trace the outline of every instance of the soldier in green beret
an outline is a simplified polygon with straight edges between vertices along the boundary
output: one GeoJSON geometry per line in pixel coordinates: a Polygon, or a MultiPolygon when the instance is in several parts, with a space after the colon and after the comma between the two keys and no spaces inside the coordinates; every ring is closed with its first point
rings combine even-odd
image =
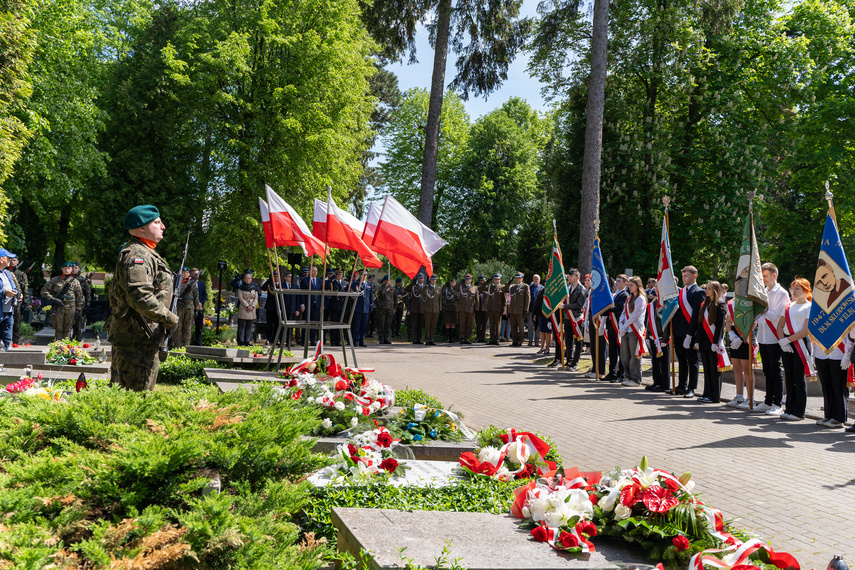
{"type": "Polygon", "coordinates": [[[52,306],[51,315],[51,323],[55,330],[55,340],[69,339],[77,315],[83,306],[83,293],[80,284],[73,275],[73,262],[67,260],[62,267],[62,274],[53,278],[42,287],[41,294],[52,306]]]}
{"type": "Polygon", "coordinates": [[[179,320],[178,330],[170,337],[173,347],[184,347],[189,344],[192,331],[192,327],[195,319],[195,312],[199,302],[199,294],[195,280],[190,280],[190,267],[182,267],[182,283],[179,289],[179,297],[177,305],[179,320]]]}
{"type": "Polygon", "coordinates": [[[156,382],[159,362],[157,355],[159,347],[166,333],[178,324],[178,316],[170,311],[172,297],[173,277],[166,263],[154,249],[162,239],[165,226],[161,220],[159,211],[153,206],[138,206],[129,210],[124,219],[124,227],[131,236],[120,250],[109,294],[112,313],[108,321],[109,339],[112,345],[111,383],[134,391],[153,390],[156,382]]]}
{"type": "Polygon", "coordinates": [[[91,303],[92,297],[91,281],[89,276],[81,274],[79,263],[75,261],[73,265],[72,273],[81,286],[83,303],[74,321],[73,330],[74,339],[78,341],[82,341],[82,335],[86,320],[85,315],[87,309],[91,303]]]}

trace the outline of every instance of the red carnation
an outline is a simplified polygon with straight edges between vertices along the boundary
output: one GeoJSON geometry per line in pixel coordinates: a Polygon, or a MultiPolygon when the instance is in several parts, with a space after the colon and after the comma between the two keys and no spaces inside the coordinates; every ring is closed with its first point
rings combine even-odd
{"type": "Polygon", "coordinates": [[[459,462],[461,466],[470,471],[474,473],[478,473],[480,468],[480,462],[478,458],[471,452],[465,452],[460,455],[459,462]]]}
{"type": "Polygon", "coordinates": [[[546,542],[548,539],[548,532],[546,528],[542,526],[538,526],[531,530],[531,534],[534,539],[540,542],[546,542]]]}
{"type": "Polygon", "coordinates": [[[391,435],[387,432],[381,432],[377,437],[377,443],[380,447],[387,448],[391,446],[393,442],[391,435]]]}
{"type": "Polygon", "coordinates": [[[342,398],[348,401],[353,401],[355,397],[354,394],[350,393],[345,393],[342,398]]]}
{"type": "Polygon", "coordinates": [[[292,394],[291,397],[292,399],[297,400],[302,396],[302,390],[298,390],[292,394]]]}
{"type": "Polygon", "coordinates": [[[13,343],[12,346],[13,348],[17,348],[19,345],[17,343],[13,343]]]}
{"type": "Polygon", "coordinates": [[[297,381],[296,379],[292,379],[287,382],[287,386],[289,387],[293,387],[297,386],[297,381]]]}
{"type": "Polygon", "coordinates": [[[352,444],[348,444],[348,453],[350,456],[354,456],[357,454],[357,450],[356,446],[352,444]]]}
{"type": "Polygon", "coordinates": [[[666,478],[665,483],[668,489],[672,492],[676,492],[680,489],[680,485],[679,482],[671,478],[666,478]]]}
{"type": "Polygon", "coordinates": [[[595,524],[592,521],[584,520],[576,524],[575,529],[581,534],[586,535],[590,537],[597,535],[597,529],[595,524]]]}
{"type": "Polygon", "coordinates": [[[532,464],[526,464],[524,469],[515,476],[520,479],[532,477],[535,471],[535,466],[532,464]]]}
{"type": "Polygon", "coordinates": [[[91,346],[90,344],[86,343],[85,343],[81,346],[84,348],[90,348],[91,346]]]}
{"type": "Polygon", "coordinates": [[[643,500],[645,505],[651,512],[658,513],[665,513],[678,504],[678,501],[671,491],[657,485],[652,485],[643,492],[643,500]]]}
{"type": "Polygon", "coordinates": [[[596,493],[590,493],[589,496],[589,500],[590,500],[592,504],[596,506],[598,503],[598,497],[596,493]]]}
{"type": "Polygon", "coordinates": [[[642,500],[642,495],[643,493],[640,485],[636,483],[627,486],[620,492],[620,500],[621,504],[627,507],[631,507],[636,503],[642,500]]]}
{"type": "Polygon", "coordinates": [[[342,391],[346,389],[347,385],[343,380],[340,380],[336,382],[335,387],[336,391],[342,391]]]}
{"type": "Polygon", "coordinates": [[[573,548],[579,546],[579,542],[576,536],[570,533],[566,532],[561,532],[558,538],[558,542],[562,547],[567,548],[573,548]]]}
{"type": "Polygon", "coordinates": [[[366,407],[363,407],[362,410],[363,415],[367,416],[370,415],[370,408],[366,407]]]}
{"type": "Polygon", "coordinates": [[[78,363],[77,359],[74,359],[74,358],[69,361],[69,364],[74,365],[78,363]]]}
{"type": "Polygon", "coordinates": [[[681,551],[685,550],[689,548],[689,541],[686,536],[682,535],[676,535],[672,540],[673,545],[677,551],[681,551]]]}
{"type": "Polygon", "coordinates": [[[389,473],[393,473],[397,470],[398,466],[397,460],[393,458],[386,458],[379,464],[379,468],[384,470],[389,473]]]}

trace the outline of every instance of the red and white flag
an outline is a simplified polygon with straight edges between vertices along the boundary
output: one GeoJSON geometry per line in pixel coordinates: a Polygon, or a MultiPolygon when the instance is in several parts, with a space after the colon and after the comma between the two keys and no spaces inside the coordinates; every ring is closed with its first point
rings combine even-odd
{"type": "Polygon", "coordinates": [[[378,220],[371,246],[374,250],[388,256],[391,262],[411,278],[415,277],[420,267],[424,265],[429,276],[433,272],[431,258],[446,242],[430,229],[423,224],[393,197],[387,196],[378,220]]]}
{"type": "Polygon", "coordinates": [[[384,264],[361,238],[365,225],[346,211],[338,209],[334,201],[328,196],[328,202],[323,202],[316,199],[314,205],[313,228],[313,235],[320,240],[325,241],[328,246],[357,252],[366,267],[380,268],[384,264]]]}
{"type": "Polygon", "coordinates": [[[373,240],[382,210],[382,206],[377,202],[371,202],[369,208],[362,235],[362,239],[365,243],[370,245],[373,240]]]}
{"type": "MultiPolygon", "coordinates": [[[[303,220],[294,209],[272,190],[269,186],[265,185],[266,194],[271,237],[273,244],[277,246],[300,246],[306,256],[316,254],[324,258],[325,250],[323,242],[314,237],[303,220]]],[[[262,210],[262,223],[264,223],[264,210],[262,210]]]]}
{"type": "Polygon", "coordinates": [[[259,197],[259,202],[261,218],[265,239],[266,247],[269,249],[275,246],[274,245],[272,231],[272,226],[269,213],[268,205],[263,199],[259,197]]]}

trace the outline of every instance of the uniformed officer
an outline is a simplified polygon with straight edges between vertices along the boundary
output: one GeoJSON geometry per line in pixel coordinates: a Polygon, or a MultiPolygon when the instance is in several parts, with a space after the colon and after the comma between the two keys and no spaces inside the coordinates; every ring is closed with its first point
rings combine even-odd
{"type": "Polygon", "coordinates": [[[425,345],[435,345],[434,339],[441,303],[441,298],[440,289],[436,287],[437,275],[431,275],[429,284],[422,289],[422,310],[424,315],[425,331],[425,345]]]}
{"type": "Polygon", "coordinates": [[[17,345],[20,341],[20,325],[22,321],[22,310],[27,301],[29,283],[27,273],[18,268],[19,260],[17,257],[11,257],[9,271],[17,282],[17,287],[18,295],[17,302],[14,307],[14,321],[12,331],[12,343],[17,345]]]}
{"type": "Polygon", "coordinates": [[[395,286],[394,290],[395,294],[396,304],[391,328],[392,336],[397,338],[400,334],[400,327],[402,319],[406,312],[408,299],[408,295],[403,283],[403,277],[397,277],[395,281],[395,286]]]}
{"type": "Polygon", "coordinates": [[[471,338],[473,330],[474,318],[475,311],[478,295],[478,288],[472,284],[472,275],[467,273],[458,287],[459,300],[457,306],[458,310],[459,330],[459,342],[462,344],[471,344],[471,338]]]}
{"type": "MultiPolygon", "coordinates": [[[[346,305],[345,298],[336,296],[327,298],[331,306],[330,315],[331,324],[342,324],[342,316],[346,305]]],[[[335,269],[335,277],[330,286],[331,291],[346,292],[350,290],[350,284],[343,278],[344,274],[343,269],[335,269]]],[[[344,340],[338,329],[331,331],[331,346],[340,346],[344,340]]]]}
{"type": "Polygon", "coordinates": [[[488,344],[495,345],[499,345],[499,338],[501,322],[501,318],[506,304],[505,289],[501,282],[501,274],[497,273],[493,275],[492,283],[484,287],[485,299],[487,310],[487,318],[489,319],[490,333],[490,340],[488,344]]]}
{"type": "Polygon", "coordinates": [[[447,343],[453,343],[457,334],[456,330],[458,317],[457,318],[458,309],[459,291],[456,280],[452,276],[441,289],[442,308],[444,319],[447,343]]]}
{"type": "Polygon", "coordinates": [[[178,328],[172,336],[171,341],[172,346],[177,347],[183,347],[189,344],[196,311],[199,301],[198,290],[195,285],[196,282],[190,278],[190,267],[183,267],[181,276],[182,282],[179,288],[179,296],[177,304],[177,311],[179,319],[179,323],[178,328]]]}
{"type": "Polygon", "coordinates": [[[422,306],[422,300],[424,289],[426,285],[424,281],[425,277],[423,273],[418,273],[416,277],[416,282],[409,285],[410,299],[409,313],[411,326],[411,342],[414,344],[422,344],[421,339],[421,333],[424,320],[424,314],[422,306]]]}
{"type": "Polygon", "coordinates": [[[508,291],[510,297],[508,309],[510,332],[512,340],[511,346],[522,346],[524,334],[524,327],[525,313],[527,312],[531,302],[530,292],[528,284],[523,283],[523,273],[517,272],[514,277],[514,283],[511,284],[508,291]]]}
{"type": "Polygon", "coordinates": [[[475,335],[476,337],[475,342],[485,342],[486,338],[486,330],[488,303],[486,293],[486,276],[479,275],[477,286],[478,290],[478,295],[475,307],[475,324],[476,330],[475,335]]]}
{"type": "Polygon", "coordinates": [[[89,277],[80,273],[80,267],[78,262],[74,260],[72,273],[81,286],[83,304],[78,312],[73,324],[73,331],[74,339],[78,341],[82,341],[82,334],[85,327],[86,319],[86,312],[91,302],[92,291],[91,284],[89,277]]]}
{"type": "Polygon", "coordinates": [[[77,313],[83,305],[81,284],[73,277],[73,262],[67,260],[62,267],[62,274],[55,277],[45,284],[41,291],[41,295],[47,299],[52,305],[52,324],[55,330],[55,341],[69,338],[77,313]]]}
{"type": "Polygon", "coordinates": [[[389,338],[390,336],[392,320],[395,311],[396,299],[396,294],[395,289],[391,287],[389,277],[390,276],[386,275],[381,279],[379,286],[375,287],[375,307],[378,331],[378,336],[379,344],[392,344],[389,338]]]}
{"type": "Polygon", "coordinates": [[[124,219],[124,228],[132,235],[120,250],[109,294],[110,298],[111,315],[108,322],[109,340],[112,345],[111,383],[134,391],[153,390],[156,383],[159,361],[157,356],[159,347],[166,333],[178,325],[179,317],[170,311],[172,298],[173,276],[166,263],[154,249],[162,238],[165,228],[157,208],[149,205],[135,207],[129,210],[124,219]]]}

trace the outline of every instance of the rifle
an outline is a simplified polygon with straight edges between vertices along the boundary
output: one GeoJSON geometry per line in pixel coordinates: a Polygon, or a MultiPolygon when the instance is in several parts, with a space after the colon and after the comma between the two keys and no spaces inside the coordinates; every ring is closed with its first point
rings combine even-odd
{"type": "MultiPolygon", "coordinates": [[[[188,229],[188,234],[185,243],[182,260],[175,278],[172,294],[172,300],[170,310],[173,314],[177,314],[177,304],[180,293],[181,281],[181,276],[186,259],[189,245],[190,232],[188,229]]],[[[161,362],[165,361],[168,354],[168,345],[171,334],[171,330],[167,330],[165,334],[159,350],[159,358],[161,362]]]]}
{"type": "Polygon", "coordinates": [[[26,272],[24,273],[28,275],[31,269],[34,267],[35,263],[34,261],[25,271],[26,272]]]}

